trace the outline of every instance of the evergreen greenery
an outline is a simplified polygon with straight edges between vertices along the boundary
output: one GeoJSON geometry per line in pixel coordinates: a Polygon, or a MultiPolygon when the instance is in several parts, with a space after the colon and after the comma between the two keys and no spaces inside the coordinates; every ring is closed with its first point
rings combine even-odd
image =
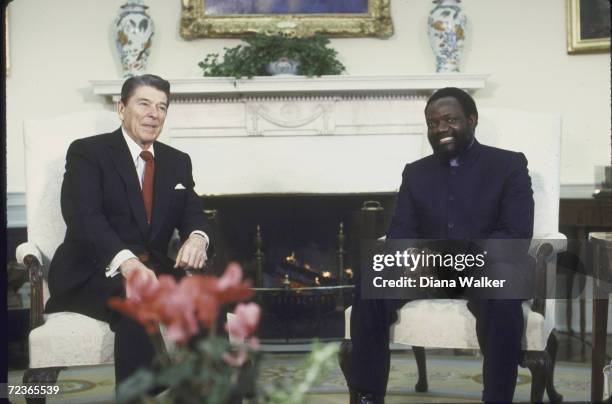
{"type": "Polygon", "coordinates": [[[269,75],[266,70],[266,65],[283,57],[299,61],[298,74],[307,76],[336,75],[343,73],[346,69],[344,65],[337,59],[337,51],[327,46],[330,40],[318,34],[310,37],[289,37],[280,35],[268,36],[260,34],[241,39],[248,45],[238,45],[232,48],[225,48],[225,53],[223,57],[223,61],[219,61],[219,53],[209,53],[198,65],[202,68],[204,76],[225,77],[233,77],[237,78],[269,75]]]}

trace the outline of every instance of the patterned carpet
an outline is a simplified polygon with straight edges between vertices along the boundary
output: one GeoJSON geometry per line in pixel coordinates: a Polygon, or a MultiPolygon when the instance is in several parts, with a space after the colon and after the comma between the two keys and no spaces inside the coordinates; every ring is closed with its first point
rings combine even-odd
{"type": "MultiPolygon", "coordinates": [[[[481,380],[481,359],[469,356],[429,356],[427,360],[429,388],[428,393],[416,393],[413,388],[417,378],[416,365],[410,353],[397,352],[393,354],[392,365],[386,402],[390,404],[420,402],[479,402],[482,387],[481,380]]],[[[114,392],[114,378],[112,366],[72,368],[64,371],[60,374],[60,382],[63,392],[61,396],[49,397],[48,401],[54,403],[106,403],[113,402],[114,392]]],[[[590,368],[584,364],[560,362],[556,365],[555,378],[557,390],[564,395],[565,401],[588,401],[590,392],[590,368]]],[[[277,380],[301,377],[300,372],[295,371],[305,354],[267,354],[260,378],[266,386],[277,380]]],[[[339,367],[335,367],[310,393],[311,402],[319,404],[345,404],[349,401],[346,385],[339,367]]],[[[520,368],[515,401],[528,401],[531,379],[527,370],[520,368]]],[[[9,384],[21,381],[22,371],[9,372],[9,384]]],[[[12,400],[13,403],[25,403],[25,400],[12,400]]]]}

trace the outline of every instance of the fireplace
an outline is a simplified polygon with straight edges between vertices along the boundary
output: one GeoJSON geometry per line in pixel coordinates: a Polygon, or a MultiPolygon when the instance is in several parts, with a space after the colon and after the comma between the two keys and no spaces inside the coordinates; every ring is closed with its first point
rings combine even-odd
{"type": "Polygon", "coordinates": [[[229,261],[239,261],[256,287],[255,299],[263,308],[264,315],[258,337],[265,339],[292,341],[313,338],[342,338],[343,310],[353,302],[353,269],[358,267],[360,238],[380,236],[386,230],[393,208],[395,196],[392,192],[379,194],[307,195],[255,195],[204,197],[203,201],[213,226],[211,258],[211,266],[219,273],[229,261]]]}
{"type": "MultiPolygon", "coordinates": [[[[284,287],[287,274],[292,287],[321,286],[330,286],[350,283],[352,268],[356,266],[359,241],[364,233],[384,233],[393,209],[395,194],[391,193],[374,194],[312,195],[256,195],[203,197],[203,203],[213,221],[214,258],[215,266],[223,266],[228,262],[234,260],[242,263],[257,287],[284,287]],[[258,280],[257,269],[258,253],[263,253],[262,275],[258,280]],[[340,272],[339,253],[343,253],[343,268],[340,272]]],[[[370,238],[376,235],[367,234],[370,238]]]]}

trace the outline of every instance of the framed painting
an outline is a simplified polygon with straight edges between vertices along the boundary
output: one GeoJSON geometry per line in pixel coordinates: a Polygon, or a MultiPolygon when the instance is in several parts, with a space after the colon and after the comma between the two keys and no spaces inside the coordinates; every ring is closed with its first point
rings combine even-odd
{"type": "Polygon", "coordinates": [[[242,37],[253,33],[276,34],[283,34],[291,36],[308,36],[318,32],[326,36],[345,37],[364,37],[368,36],[386,38],[394,34],[390,13],[390,0],[231,0],[182,0],[182,8],[180,34],[184,39],[207,38],[223,38],[242,37]]]}
{"type": "Polygon", "coordinates": [[[610,50],[610,0],[566,0],[567,38],[567,51],[569,54],[605,52],[610,50]]]}

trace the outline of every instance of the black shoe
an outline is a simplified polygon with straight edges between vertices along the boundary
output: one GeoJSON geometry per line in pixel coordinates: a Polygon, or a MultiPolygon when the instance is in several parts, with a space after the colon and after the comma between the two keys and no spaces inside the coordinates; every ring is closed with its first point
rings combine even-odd
{"type": "Polygon", "coordinates": [[[384,404],[384,396],[377,395],[370,393],[364,393],[356,392],[357,404],[384,404]]]}

